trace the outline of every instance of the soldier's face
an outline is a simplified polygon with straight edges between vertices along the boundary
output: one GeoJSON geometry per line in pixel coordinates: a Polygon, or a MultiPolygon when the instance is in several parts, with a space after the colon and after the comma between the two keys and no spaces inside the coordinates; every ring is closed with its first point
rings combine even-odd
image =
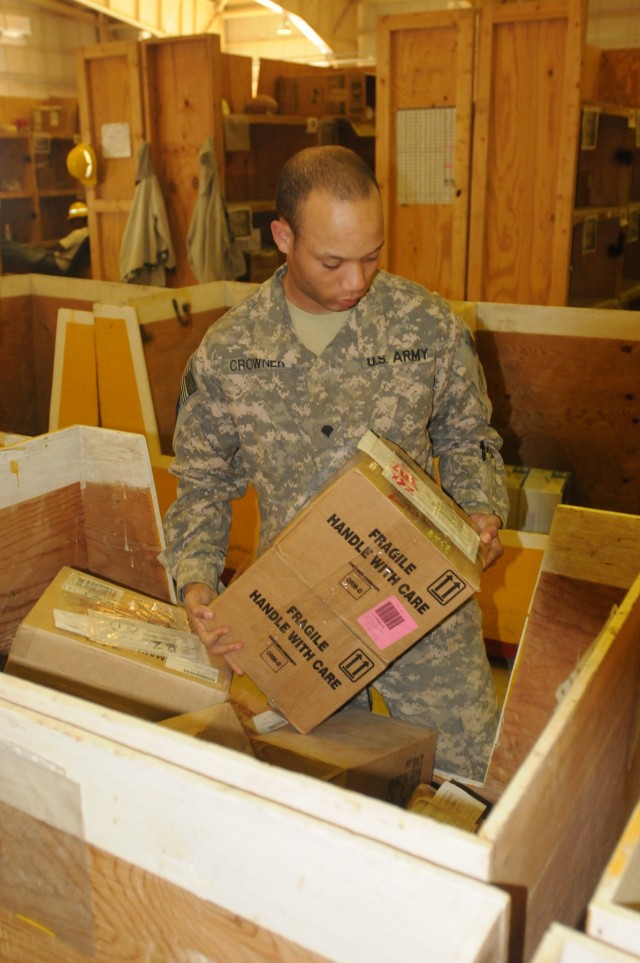
{"type": "Polygon", "coordinates": [[[340,201],[322,192],[312,192],[300,209],[300,231],[295,238],[286,221],[274,222],[273,233],[277,246],[287,257],[288,270],[284,280],[285,294],[295,304],[307,312],[320,314],[347,310],[355,305],[367,292],[378,268],[384,239],[381,199],[375,188],[366,199],[340,201]]]}

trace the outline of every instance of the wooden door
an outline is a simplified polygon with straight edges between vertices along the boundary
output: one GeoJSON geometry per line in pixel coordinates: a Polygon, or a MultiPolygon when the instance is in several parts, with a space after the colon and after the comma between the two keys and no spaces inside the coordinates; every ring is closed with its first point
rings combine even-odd
{"type": "Polygon", "coordinates": [[[96,185],[86,189],[91,243],[92,275],[97,280],[120,281],[119,260],[121,239],[126,225],[135,189],[136,149],[144,135],[139,62],[139,44],[127,41],[92,45],[82,48],[78,55],[79,110],[82,141],[92,144],[98,159],[98,180],[96,185]],[[120,149],[113,150],[113,133],[120,136],[120,149]],[[105,150],[104,138],[111,137],[111,149],[105,150]]]}
{"type": "Polygon", "coordinates": [[[465,299],[465,289],[470,163],[475,14],[472,10],[383,16],[379,20],[377,44],[377,115],[376,172],[382,191],[387,241],[384,262],[386,269],[408,276],[447,297],[465,299]]]}
{"type": "Polygon", "coordinates": [[[176,261],[176,270],[167,281],[173,288],[197,283],[188,262],[187,238],[199,190],[199,154],[206,137],[211,137],[213,141],[221,190],[224,195],[224,152],[222,114],[222,65],[219,36],[211,34],[144,41],[142,64],[146,127],[151,148],[153,167],[163,193],[176,261]]]}
{"type": "Polygon", "coordinates": [[[531,304],[564,305],[567,301],[571,244],[571,220],[574,192],[580,108],[582,29],[580,0],[551,0],[547,2],[494,4],[481,8],[478,41],[477,87],[475,109],[467,297],[471,300],[531,304]]]}

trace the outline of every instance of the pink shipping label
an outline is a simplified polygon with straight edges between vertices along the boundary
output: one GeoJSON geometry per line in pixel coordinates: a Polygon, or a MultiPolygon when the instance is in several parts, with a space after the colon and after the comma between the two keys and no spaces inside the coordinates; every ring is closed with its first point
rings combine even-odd
{"type": "Polygon", "coordinates": [[[417,628],[417,624],[397,598],[392,596],[361,615],[357,620],[378,649],[384,649],[401,639],[417,628]]]}

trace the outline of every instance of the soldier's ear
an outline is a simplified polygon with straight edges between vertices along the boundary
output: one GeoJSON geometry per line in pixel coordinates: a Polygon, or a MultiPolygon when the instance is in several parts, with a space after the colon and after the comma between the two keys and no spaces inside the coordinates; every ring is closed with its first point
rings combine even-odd
{"type": "Polygon", "coordinates": [[[280,252],[286,255],[293,249],[294,237],[293,232],[287,221],[282,218],[271,222],[271,229],[273,238],[276,245],[280,252]]]}

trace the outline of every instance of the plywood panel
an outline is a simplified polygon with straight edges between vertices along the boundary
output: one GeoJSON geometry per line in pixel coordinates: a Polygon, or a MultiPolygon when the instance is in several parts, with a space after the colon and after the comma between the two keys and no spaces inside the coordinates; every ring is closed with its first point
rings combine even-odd
{"type": "MultiPolygon", "coordinates": [[[[475,13],[471,10],[442,13],[382,16],[378,22],[377,110],[376,173],[381,187],[387,236],[384,258],[385,267],[418,281],[447,297],[464,298],[468,208],[475,13]],[[447,108],[455,110],[453,140],[445,140],[446,173],[440,156],[434,156],[427,175],[415,171],[413,161],[399,161],[398,140],[399,122],[415,131],[417,124],[441,121],[447,108]],[[406,200],[405,187],[409,184],[419,190],[425,176],[442,184],[445,177],[451,189],[439,200],[439,193],[419,196],[416,200],[406,200]]],[[[419,135],[409,134],[410,141],[419,135]]]]}
{"type": "Polygon", "coordinates": [[[501,531],[501,539],[504,549],[504,554],[500,562],[483,573],[480,592],[478,598],[483,617],[483,632],[489,654],[513,659],[522,634],[533,596],[548,535],[507,530],[501,531]]]}
{"type": "Polygon", "coordinates": [[[8,507],[4,502],[4,491],[12,479],[11,463],[16,461],[9,448],[0,452],[2,459],[0,467],[2,490],[0,497],[0,522],[2,529],[2,582],[0,590],[0,655],[8,653],[17,626],[64,563],[81,570],[87,567],[86,543],[84,537],[84,513],[80,485],[76,484],[60,487],[48,494],[35,497],[8,507]]]}
{"type": "Polygon", "coordinates": [[[492,4],[481,8],[478,47],[478,73],[473,148],[473,171],[467,296],[472,299],[533,304],[566,304],[568,286],[571,218],[575,176],[582,41],[580,0],[552,2],[492,4]]]}
{"type": "Polygon", "coordinates": [[[519,919],[527,920],[523,934],[513,929],[510,959],[530,959],[551,918],[575,927],[580,923],[586,906],[633,805],[632,794],[638,775],[630,769],[637,726],[640,656],[640,576],[595,642],[580,672],[482,830],[482,835],[495,843],[491,877],[513,893],[519,919]]]}
{"type": "Polygon", "coordinates": [[[20,812],[25,825],[37,819],[55,831],[59,891],[65,887],[68,866],[81,878],[88,872],[93,897],[89,917],[76,913],[76,931],[68,924],[57,940],[57,923],[73,915],[73,908],[57,907],[41,884],[32,862],[26,860],[23,885],[36,926],[30,942],[23,922],[2,912],[2,939],[17,963],[30,959],[11,952],[17,938],[22,952],[31,946],[31,960],[44,941],[38,922],[47,927],[51,960],[64,959],[65,940],[81,959],[132,960],[343,960],[436,959],[452,963],[501,963],[506,960],[507,898],[503,893],[305,814],[290,803],[297,791],[313,781],[287,772],[290,800],[276,804],[262,794],[272,768],[242,755],[134,720],[27,685],[19,679],[0,679],[2,730],[11,733],[9,780],[0,783],[0,801],[20,812]],[[120,740],[127,730],[136,738],[159,741],[196,761],[196,767],[137,750],[120,740]],[[255,776],[248,792],[220,778],[212,759],[255,776]],[[47,794],[30,793],[42,769],[49,774],[47,794]],[[77,841],[85,845],[85,864],[78,859],[77,841]],[[385,917],[384,927],[370,925],[375,915],[385,917]],[[76,837],[76,851],[69,849],[69,836],[76,837]],[[90,957],[85,948],[88,942],[96,948],[90,957]],[[28,703],[35,694],[41,708],[28,703]],[[63,719],[71,709],[74,721],[63,719]]]}
{"type": "Polygon", "coordinates": [[[504,440],[503,454],[507,463],[572,471],[569,501],[583,506],[640,515],[640,342],[634,339],[608,337],[603,329],[602,337],[524,333],[526,323],[517,331],[477,331],[476,338],[494,410],[493,423],[504,440]]]}
{"type": "MultiPolygon", "coordinates": [[[[36,958],[42,963],[87,963],[98,958],[106,963],[122,963],[129,960],[144,960],[150,952],[156,961],[185,961],[195,959],[202,963],[240,958],[247,963],[269,960],[290,963],[319,963],[326,958],[311,952],[237,914],[226,912],[219,907],[103,851],[81,843],[13,810],[11,821],[2,825],[10,830],[12,821],[21,841],[27,833],[33,842],[32,860],[24,866],[24,846],[20,845],[22,874],[27,876],[22,892],[30,885],[35,889],[39,870],[36,845],[41,841],[45,868],[54,873],[56,891],[52,896],[50,913],[55,930],[36,926],[25,913],[13,914],[4,909],[0,910],[0,945],[10,946],[12,963],[32,963],[36,958]],[[89,915],[79,933],[70,932],[70,926],[63,927],[64,917],[54,902],[54,895],[66,896],[63,880],[69,875],[68,854],[81,847],[88,866],[85,877],[89,885],[78,895],[85,901],[90,897],[89,915]]],[[[83,904],[76,900],[66,900],[67,914],[78,916],[83,904]]]]}
{"type": "Polygon", "coordinates": [[[158,557],[165,545],[146,444],[141,436],[95,428],[76,426],[0,449],[0,528],[4,534],[0,546],[0,570],[4,573],[0,590],[0,648],[7,651],[17,625],[63,565],[75,567],[165,600],[175,600],[173,586],[158,557]]]}
{"type": "Polygon", "coordinates": [[[226,308],[221,307],[205,313],[189,314],[188,323],[182,325],[176,316],[142,327],[141,332],[144,354],[157,423],[161,452],[168,455],[173,453],[173,434],[175,427],[177,402],[182,375],[189,357],[198,346],[210,325],[225,313],[226,308]]]}

